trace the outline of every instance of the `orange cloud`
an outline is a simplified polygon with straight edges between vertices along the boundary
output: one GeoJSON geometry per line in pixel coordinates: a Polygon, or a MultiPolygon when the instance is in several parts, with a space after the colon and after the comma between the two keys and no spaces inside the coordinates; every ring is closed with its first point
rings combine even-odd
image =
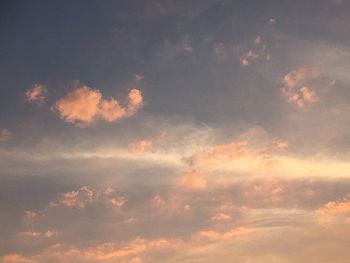
{"type": "Polygon", "coordinates": [[[223,241],[230,240],[237,237],[243,236],[249,234],[252,230],[248,228],[242,227],[238,227],[240,228],[233,228],[225,232],[220,232],[213,230],[208,230],[200,231],[197,233],[193,235],[193,238],[199,240],[197,239],[212,241],[223,241]]]}
{"type": "Polygon", "coordinates": [[[47,92],[46,88],[42,85],[38,84],[35,84],[33,88],[30,89],[25,92],[25,99],[29,102],[34,102],[40,104],[42,104],[46,98],[45,95],[47,92]]]}
{"type": "Polygon", "coordinates": [[[60,118],[68,122],[79,124],[80,123],[91,124],[94,118],[97,114],[99,108],[99,104],[102,96],[100,90],[94,90],[86,86],[82,86],[70,92],[62,98],[56,102],[54,108],[59,112],[60,118]]]}
{"type": "Polygon", "coordinates": [[[53,109],[57,111],[61,119],[67,122],[74,123],[79,127],[83,127],[86,125],[92,124],[96,119],[101,118],[108,122],[113,122],[125,117],[134,115],[143,104],[143,98],[141,92],[136,89],[132,89],[129,93],[127,107],[122,107],[118,101],[112,98],[108,100],[102,99],[102,95],[100,91],[96,89],[92,89],[86,86],[81,86],[68,93],[64,97],[57,101],[53,107],[53,109]]]}
{"type": "Polygon", "coordinates": [[[129,101],[129,102],[127,106],[127,114],[130,116],[134,114],[135,114],[136,111],[143,106],[143,99],[141,91],[137,89],[132,89],[129,93],[128,97],[129,101]]]}
{"type": "Polygon", "coordinates": [[[126,114],[126,110],[120,106],[118,101],[113,99],[109,99],[111,100],[101,100],[98,106],[98,111],[97,113],[108,122],[113,122],[125,116],[126,114]]]}
{"type": "Polygon", "coordinates": [[[88,205],[94,202],[94,203],[98,202],[103,204],[107,206],[111,206],[119,208],[123,207],[127,200],[123,197],[113,196],[114,188],[108,188],[103,191],[95,191],[86,186],[84,186],[79,189],[75,191],[66,192],[61,194],[58,200],[51,202],[49,206],[52,207],[74,207],[80,209],[84,209],[88,205]]]}
{"type": "Polygon", "coordinates": [[[211,218],[211,220],[216,221],[227,221],[231,219],[231,216],[225,213],[221,212],[220,212],[216,214],[211,218]]]}
{"type": "Polygon", "coordinates": [[[316,214],[317,214],[321,223],[328,225],[336,224],[337,223],[344,223],[349,224],[350,222],[350,201],[346,198],[340,201],[330,201],[320,208],[316,210],[316,214]]]}
{"type": "Polygon", "coordinates": [[[263,44],[262,37],[258,35],[256,37],[254,41],[254,45],[248,51],[244,53],[240,56],[240,63],[242,67],[246,67],[252,63],[256,60],[269,60],[271,59],[271,55],[267,53],[266,52],[266,45],[261,45],[263,44]]]}
{"type": "Polygon", "coordinates": [[[306,104],[313,104],[318,101],[318,98],[315,91],[308,87],[309,81],[316,79],[320,76],[320,72],[317,69],[305,67],[301,67],[296,70],[294,70],[285,75],[282,82],[283,85],[282,90],[283,94],[287,97],[289,102],[302,109],[306,104]]]}
{"type": "Polygon", "coordinates": [[[346,213],[350,213],[350,201],[346,200],[342,200],[344,201],[332,201],[325,204],[324,206],[317,210],[319,213],[328,214],[333,214],[346,213]]]}
{"type": "Polygon", "coordinates": [[[23,255],[19,254],[8,254],[3,257],[1,262],[4,263],[28,263],[32,262],[32,261],[24,257],[23,255]]]}
{"type": "Polygon", "coordinates": [[[180,178],[179,185],[189,190],[202,190],[206,189],[207,185],[207,181],[195,170],[191,170],[187,172],[180,178]]]}
{"type": "Polygon", "coordinates": [[[137,238],[123,245],[114,242],[102,243],[86,248],[67,247],[62,244],[58,244],[51,246],[37,255],[25,257],[19,254],[11,254],[5,255],[2,259],[2,263],[50,262],[52,261],[63,262],[130,262],[138,263],[143,262],[142,258],[148,254],[177,250],[182,246],[182,241],[178,239],[167,239],[163,238],[153,239],[147,239],[137,238]]]}

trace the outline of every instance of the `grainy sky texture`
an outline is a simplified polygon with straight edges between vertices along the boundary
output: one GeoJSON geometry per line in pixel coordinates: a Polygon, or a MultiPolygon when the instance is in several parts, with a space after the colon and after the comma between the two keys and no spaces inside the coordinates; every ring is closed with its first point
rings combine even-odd
{"type": "Polygon", "coordinates": [[[350,259],[350,24],[350,2],[346,0],[81,0],[71,1],[19,0],[0,1],[0,263],[233,263],[348,263],[350,259]]]}

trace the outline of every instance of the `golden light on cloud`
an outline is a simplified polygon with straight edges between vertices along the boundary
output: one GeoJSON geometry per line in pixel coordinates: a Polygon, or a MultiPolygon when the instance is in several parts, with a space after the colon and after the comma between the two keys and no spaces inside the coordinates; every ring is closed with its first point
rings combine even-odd
{"type": "Polygon", "coordinates": [[[60,118],[67,122],[75,123],[79,127],[83,127],[92,124],[98,119],[102,118],[108,122],[114,122],[120,119],[134,115],[143,104],[143,98],[141,92],[137,89],[129,90],[127,107],[121,107],[119,101],[112,98],[108,100],[102,98],[100,90],[96,89],[92,89],[86,86],[81,86],[76,88],[57,101],[52,108],[54,110],[59,114],[60,118]]]}
{"type": "Polygon", "coordinates": [[[0,263],[216,263],[298,263],[303,262],[348,263],[350,258],[350,95],[349,0],[315,0],[307,4],[302,1],[246,1],[204,0],[200,1],[153,0],[145,1],[64,1],[8,1],[0,7],[1,42],[0,85],[0,263]]]}

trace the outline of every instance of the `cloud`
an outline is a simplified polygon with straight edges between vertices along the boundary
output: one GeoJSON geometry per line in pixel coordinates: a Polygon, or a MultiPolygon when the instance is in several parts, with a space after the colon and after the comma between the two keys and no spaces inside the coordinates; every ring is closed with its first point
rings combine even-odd
{"type": "Polygon", "coordinates": [[[109,99],[111,100],[102,100],[99,102],[97,114],[98,114],[104,119],[108,122],[113,122],[125,116],[126,114],[126,110],[120,106],[118,101],[114,99],[109,99]]]}
{"type": "Polygon", "coordinates": [[[134,154],[140,155],[151,152],[155,152],[156,151],[158,146],[159,146],[164,142],[165,138],[165,133],[162,133],[161,135],[156,138],[144,139],[133,142],[129,144],[128,145],[128,151],[134,154]]]}
{"type": "Polygon", "coordinates": [[[44,102],[46,98],[45,96],[47,92],[47,90],[44,85],[39,84],[35,84],[33,88],[30,89],[25,92],[25,97],[26,101],[36,103],[40,105],[44,102]]]}
{"type": "Polygon", "coordinates": [[[318,215],[321,222],[321,223],[329,225],[340,223],[342,223],[349,224],[350,220],[350,200],[347,198],[342,199],[344,200],[332,201],[328,202],[324,205],[318,209],[316,210],[317,216],[318,215]]]}
{"type": "Polygon", "coordinates": [[[51,246],[46,249],[39,254],[31,256],[24,256],[20,254],[8,254],[3,257],[1,263],[20,263],[49,262],[53,261],[62,262],[129,262],[144,262],[142,258],[146,255],[150,255],[170,251],[178,250],[182,245],[182,241],[178,239],[167,239],[163,238],[149,239],[144,239],[139,237],[129,242],[124,242],[124,246],[117,242],[111,242],[101,243],[85,248],[80,248],[72,246],[68,246],[59,243],[51,246]]]}
{"type": "Polygon", "coordinates": [[[238,227],[240,228],[233,228],[229,230],[224,232],[220,232],[213,230],[206,230],[200,231],[192,236],[195,239],[201,239],[213,241],[225,241],[242,236],[249,234],[252,230],[248,228],[242,227],[238,227]]]}
{"type": "Polygon", "coordinates": [[[18,234],[20,237],[37,238],[50,238],[58,234],[58,232],[54,230],[48,230],[44,232],[41,232],[30,230],[29,231],[21,232],[18,234]]]}
{"type": "Polygon", "coordinates": [[[258,35],[254,40],[254,45],[246,52],[242,55],[240,57],[240,63],[242,67],[246,67],[253,63],[255,61],[259,59],[262,60],[268,60],[272,59],[270,54],[266,52],[266,46],[267,45],[263,44],[262,37],[258,35]]]}
{"type": "Polygon", "coordinates": [[[4,256],[3,257],[1,263],[32,263],[32,261],[20,254],[8,254],[4,256]]]}
{"type": "Polygon", "coordinates": [[[79,209],[83,209],[90,204],[95,203],[101,203],[107,205],[109,204],[115,207],[120,208],[126,203],[126,199],[124,197],[120,197],[113,195],[115,189],[111,188],[108,188],[102,191],[92,190],[89,186],[84,186],[79,189],[64,193],[61,194],[58,200],[50,202],[50,207],[74,207],[79,209]]]}
{"type": "Polygon", "coordinates": [[[100,101],[102,96],[100,90],[94,90],[86,86],[81,87],[77,88],[70,92],[62,98],[56,102],[54,107],[59,114],[60,118],[68,122],[79,124],[80,123],[87,124],[91,124],[95,116],[97,115],[100,101]]]}
{"type": "Polygon", "coordinates": [[[207,182],[201,175],[198,171],[194,170],[189,170],[191,171],[188,171],[181,177],[179,182],[179,186],[186,188],[184,189],[193,190],[203,190],[207,188],[207,182]]]}
{"type": "Polygon", "coordinates": [[[228,214],[221,212],[220,212],[216,214],[211,218],[211,220],[216,221],[227,221],[231,220],[231,216],[228,214]]]}
{"type": "Polygon", "coordinates": [[[301,67],[297,69],[292,71],[291,71],[285,75],[282,82],[283,86],[282,88],[282,92],[287,98],[290,103],[300,108],[313,104],[319,100],[317,95],[315,91],[310,87],[311,81],[316,79],[321,75],[318,69],[307,67],[301,67]]]}
{"type": "Polygon", "coordinates": [[[12,139],[12,134],[9,130],[2,128],[0,128],[0,142],[3,142],[8,141],[12,139]]]}
{"type": "Polygon", "coordinates": [[[108,100],[102,98],[101,92],[97,89],[92,89],[86,86],[80,86],[67,94],[62,98],[58,100],[52,108],[59,114],[60,118],[67,122],[73,123],[80,127],[92,124],[97,119],[103,119],[108,122],[114,122],[120,119],[134,115],[143,104],[143,98],[141,92],[137,89],[130,90],[126,107],[121,107],[119,101],[112,98],[108,100]]]}

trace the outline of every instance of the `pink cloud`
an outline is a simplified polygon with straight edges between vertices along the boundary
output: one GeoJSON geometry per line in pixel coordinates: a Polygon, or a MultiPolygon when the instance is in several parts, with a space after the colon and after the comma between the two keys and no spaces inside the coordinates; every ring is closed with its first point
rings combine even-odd
{"type": "Polygon", "coordinates": [[[29,102],[33,102],[38,104],[42,104],[46,98],[45,96],[47,92],[46,88],[42,85],[38,84],[35,84],[33,88],[30,89],[25,92],[25,99],[29,102]]]}
{"type": "Polygon", "coordinates": [[[57,111],[61,119],[67,122],[73,123],[80,127],[92,124],[97,119],[103,119],[108,122],[114,122],[120,119],[134,115],[143,104],[143,98],[141,92],[137,89],[132,89],[128,95],[128,101],[126,107],[121,107],[119,101],[112,98],[108,100],[102,99],[102,95],[100,91],[96,89],[92,89],[86,86],[82,86],[75,89],[56,102],[52,108],[57,111]]]}
{"type": "Polygon", "coordinates": [[[294,70],[285,75],[282,82],[283,86],[282,88],[282,92],[287,98],[290,103],[302,109],[304,106],[313,104],[318,101],[317,93],[309,86],[309,82],[319,77],[320,73],[317,69],[305,67],[301,67],[296,70],[294,70]]]}

